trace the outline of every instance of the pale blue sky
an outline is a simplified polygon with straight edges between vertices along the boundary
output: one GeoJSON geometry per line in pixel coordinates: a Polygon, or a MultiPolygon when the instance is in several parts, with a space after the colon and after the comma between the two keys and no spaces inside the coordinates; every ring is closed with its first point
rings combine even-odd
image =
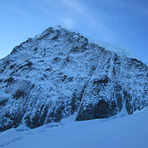
{"type": "Polygon", "coordinates": [[[59,24],[68,25],[73,27],[87,36],[89,36],[95,39],[109,42],[119,44],[124,46],[133,53],[134,53],[137,58],[144,62],[148,64],[148,1],[146,0],[0,0],[0,58],[2,58],[9,54],[14,47],[27,39],[27,38],[32,37],[40,33],[47,28],[59,24]]]}

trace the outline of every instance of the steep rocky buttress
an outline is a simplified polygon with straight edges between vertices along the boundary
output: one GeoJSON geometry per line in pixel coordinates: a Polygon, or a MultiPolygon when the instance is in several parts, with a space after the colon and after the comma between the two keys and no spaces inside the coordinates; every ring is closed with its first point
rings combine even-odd
{"type": "Polygon", "coordinates": [[[78,33],[71,31],[59,26],[60,27],[54,28],[50,27],[41,34],[34,38],[30,38],[26,41],[15,47],[9,55],[0,61],[0,131],[3,131],[13,127],[16,127],[23,124],[31,128],[35,128],[51,122],[61,122],[62,119],[71,118],[75,121],[78,121],[94,119],[107,118],[119,114],[123,115],[126,114],[131,114],[137,110],[141,110],[148,105],[148,66],[137,59],[120,54],[102,47],[99,44],[91,43],[86,37],[82,36],[78,33]]]}

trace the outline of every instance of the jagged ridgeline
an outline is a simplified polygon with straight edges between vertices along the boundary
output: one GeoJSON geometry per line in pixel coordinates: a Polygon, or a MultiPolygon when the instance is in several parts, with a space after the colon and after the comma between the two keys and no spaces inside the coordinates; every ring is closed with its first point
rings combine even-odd
{"type": "Polygon", "coordinates": [[[41,34],[33,38],[30,38],[26,41],[15,47],[9,55],[3,59],[0,60],[0,131],[3,131],[13,127],[16,127],[23,124],[31,128],[38,127],[51,122],[60,122],[64,119],[74,121],[78,121],[96,119],[107,118],[118,114],[122,115],[126,114],[131,114],[137,110],[141,110],[148,105],[148,66],[140,61],[126,54],[122,54],[123,49],[118,49],[119,53],[108,49],[111,47],[117,49],[117,47],[111,46],[103,47],[99,44],[92,43],[91,41],[79,33],[63,27],[60,26],[56,27],[51,27],[47,29],[41,34]]]}

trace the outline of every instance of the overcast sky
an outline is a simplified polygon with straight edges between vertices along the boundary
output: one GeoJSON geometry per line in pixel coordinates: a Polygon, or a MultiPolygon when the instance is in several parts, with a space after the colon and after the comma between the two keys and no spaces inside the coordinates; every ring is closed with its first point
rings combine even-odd
{"type": "Polygon", "coordinates": [[[109,42],[118,44],[124,46],[134,54],[140,60],[148,64],[148,0],[0,0],[0,58],[2,58],[9,54],[14,47],[27,39],[27,38],[32,37],[40,33],[47,28],[59,24],[68,25],[73,27],[82,33],[95,39],[109,42]]]}

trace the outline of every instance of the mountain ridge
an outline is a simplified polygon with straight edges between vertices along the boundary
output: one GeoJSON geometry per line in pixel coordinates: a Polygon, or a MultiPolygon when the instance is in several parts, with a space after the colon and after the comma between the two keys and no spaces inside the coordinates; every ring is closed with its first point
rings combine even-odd
{"type": "MultiPolygon", "coordinates": [[[[81,35],[82,36],[83,36],[88,39],[89,42],[94,43],[106,49],[107,50],[111,51],[115,51],[116,53],[120,55],[124,55],[131,58],[135,58],[137,57],[123,46],[113,43],[111,43],[103,41],[97,40],[87,36],[84,34],[80,32],[71,26],[63,25],[58,25],[51,27],[55,30],[57,30],[61,28],[65,29],[71,32],[74,32],[81,35]]],[[[40,34],[35,37],[42,35],[40,34]]],[[[46,32],[46,31],[47,30],[43,31],[46,32]]]]}

